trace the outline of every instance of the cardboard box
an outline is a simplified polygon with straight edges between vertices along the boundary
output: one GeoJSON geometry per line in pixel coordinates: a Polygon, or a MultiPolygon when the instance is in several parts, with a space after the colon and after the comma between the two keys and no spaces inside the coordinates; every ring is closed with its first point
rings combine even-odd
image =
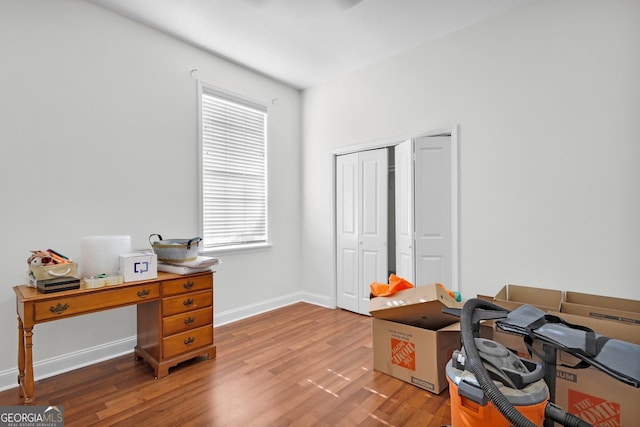
{"type": "Polygon", "coordinates": [[[621,383],[604,373],[593,368],[575,370],[558,367],[556,381],[556,392],[555,403],[566,411],[571,413],[590,423],[593,427],[626,426],[632,426],[637,425],[640,415],[640,389],[621,383]]]}
{"type": "Polygon", "coordinates": [[[157,278],[157,255],[149,253],[128,253],[119,255],[119,274],[124,277],[124,282],[128,282],[152,279],[157,278]]]}
{"type": "Polygon", "coordinates": [[[460,308],[462,304],[454,300],[444,289],[435,284],[400,291],[389,297],[381,297],[373,298],[370,303],[370,311],[372,318],[374,369],[437,394],[447,388],[445,366],[455,349],[460,349],[460,325],[457,317],[442,313],[442,308],[447,307],[460,308]]]}
{"type": "Polygon", "coordinates": [[[628,323],[640,325],[640,301],[598,295],[594,295],[567,291],[561,306],[561,312],[586,317],[616,321],[622,323],[628,323]]]}
{"type": "MultiPolygon", "coordinates": [[[[565,352],[558,351],[556,368],[555,403],[564,409],[576,415],[595,426],[601,427],[634,425],[640,417],[640,390],[623,383],[593,367],[581,369],[572,367],[577,365],[578,359],[565,352]]],[[[604,336],[634,343],[640,344],[640,309],[640,302],[615,298],[571,292],[566,292],[564,299],[560,304],[560,311],[552,310],[558,306],[558,292],[534,288],[522,289],[522,287],[513,288],[509,284],[509,293],[504,287],[496,297],[493,302],[510,309],[514,309],[523,304],[530,304],[559,317],[572,324],[586,326],[604,336]],[[513,302],[510,298],[518,299],[513,302]]],[[[493,339],[525,358],[531,358],[522,336],[510,334],[494,329],[493,339]]]]}
{"type": "MultiPolygon", "coordinates": [[[[566,352],[558,352],[558,362],[556,368],[555,402],[564,409],[578,416],[596,427],[621,426],[628,426],[635,425],[640,418],[640,389],[631,386],[623,383],[595,368],[591,367],[584,369],[570,368],[580,361],[566,352]]],[[[559,312],[560,317],[570,323],[589,327],[598,333],[607,337],[640,344],[640,325],[632,323],[624,324],[600,318],[588,317],[559,312]]],[[[616,315],[613,309],[612,314],[616,315]]]]}
{"type": "MultiPolygon", "coordinates": [[[[595,368],[578,369],[572,368],[579,360],[565,352],[558,352],[558,361],[556,369],[556,403],[566,410],[598,427],[635,425],[640,417],[640,389],[623,383],[595,368]]],[[[592,295],[575,292],[566,292],[561,312],[557,315],[569,323],[585,326],[604,336],[640,345],[640,301],[628,300],[600,295],[592,295]]]]}
{"type": "MultiPolygon", "coordinates": [[[[626,341],[637,342],[633,339],[640,339],[640,301],[631,300],[571,292],[567,291],[560,303],[560,310],[550,309],[557,306],[557,293],[563,293],[559,291],[551,291],[547,289],[525,288],[516,286],[518,301],[510,301],[510,311],[524,304],[530,304],[559,317],[570,323],[589,327],[604,336],[613,337],[617,336],[626,341]],[[539,291],[537,297],[529,302],[527,295],[536,295],[536,290],[539,291]],[[638,307],[638,312],[630,311],[638,307]],[[598,304],[602,301],[602,306],[598,304]]],[[[531,358],[522,336],[499,331],[493,326],[493,339],[513,351],[521,357],[529,359],[531,358]]],[[[503,304],[494,299],[494,303],[503,306],[503,304]]],[[[504,287],[498,295],[504,295],[504,287]]]]}
{"type": "Polygon", "coordinates": [[[513,310],[524,304],[532,305],[545,311],[560,311],[562,300],[562,290],[557,290],[508,284],[504,286],[494,297],[494,303],[509,310],[513,310]]]}

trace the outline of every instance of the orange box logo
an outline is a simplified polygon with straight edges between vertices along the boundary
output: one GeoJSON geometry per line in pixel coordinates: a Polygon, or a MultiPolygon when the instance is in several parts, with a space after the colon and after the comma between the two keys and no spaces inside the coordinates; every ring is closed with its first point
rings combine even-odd
{"type": "Polygon", "coordinates": [[[414,371],[416,370],[416,358],[415,345],[416,344],[399,339],[391,338],[391,351],[392,363],[398,366],[414,371]]]}
{"type": "Polygon", "coordinates": [[[568,411],[572,413],[591,424],[594,427],[621,426],[620,411],[620,404],[593,396],[572,389],[568,389],[568,411]]]}

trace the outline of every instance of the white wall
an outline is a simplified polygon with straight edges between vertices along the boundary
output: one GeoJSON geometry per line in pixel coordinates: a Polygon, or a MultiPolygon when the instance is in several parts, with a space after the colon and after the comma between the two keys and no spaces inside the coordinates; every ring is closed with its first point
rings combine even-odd
{"type": "Polygon", "coordinates": [[[460,289],[465,300],[479,293],[492,295],[509,283],[640,299],[640,166],[640,1],[539,0],[458,33],[304,92],[303,217],[304,281],[306,291],[330,294],[332,285],[331,216],[331,150],[354,144],[459,125],[460,259],[460,289]]]}
{"type": "MultiPolygon", "coordinates": [[[[16,342],[15,301],[11,286],[23,281],[29,249],[52,247],[77,258],[81,236],[101,234],[131,234],[136,247],[145,246],[150,232],[176,238],[197,235],[196,83],[189,71],[198,67],[197,77],[217,86],[275,105],[270,105],[270,174],[273,250],[225,257],[216,275],[216,322],[226,321],[300,298],[328,304],[333,293],[331,231],[331,150],[342,147],[460,124],[460,202],[461,290],[467,298],[479,293],[495,293],[505,282],[639,298],[640,212],[640,142],[640,28],[636,24],[640,9],[638,1],[538,0],[492,20],[305,92],[303,102],[297,91],[226,62],[86,2],[73,0],[3,0],[0,6],[0,185],[2,282],[0,286],[0,341],[16,342]],[[301,153],[301,109],[304,147],[301,153]]],[[[36,326],[34,353],[44,373],[101,355],[100,345],[129,349],[135,332],[135,310],[127,308],[36,326]]],[[[16,347],[9,345],[0,354],[0,387],[15,385],[16,347]]]]}
{"type": "MultiPolygon", "coordinates": [[[[300,243],[300,92],[229,63],[83,0],[3,0],[0,4],[0,145],[1,246],[0,319],[0,387],[14,386],[17,372],[15,297],[11,286],[24,282],[29,250],[52,248],[77,259],[82,236],[110,234],[131,234],[134,248],[147,247],[150,233],[161,233],[166,239],[198,236],[197,107],[196,81],[189,72],[197,67],[197,77],[209,83],[265,103],[269,108],[270,205],[274,211],[270,230],[274,245],[270,250],[241,255],[225,255],[215,278],[215,312],[217,324],[302,298],[299,285],[300,243]]],[[[37,326],[34,330],[34,356],[37,376],[93,358],[111,355],[120,348],[130,352],[135,342],[135,309],[131,307],[37,326]]]]}

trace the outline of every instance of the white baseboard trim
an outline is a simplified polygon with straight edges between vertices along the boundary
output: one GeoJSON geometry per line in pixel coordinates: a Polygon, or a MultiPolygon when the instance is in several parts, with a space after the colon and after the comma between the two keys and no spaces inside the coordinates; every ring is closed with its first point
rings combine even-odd
{"type": "MultiPolygon", "coordinates": [[[[33,365],[34,373],[34,377],[36,381],[63,373],[129,353],[133,353],[133,349],[136,344],[137,336],[133,336],[127,338],[96,346],[70,353],[65,354],[40,361],[35,361],[33,365]]],[[[18,372],[17,368],[5,370],[0,372],[0,391],[12,388],[17,387],[17,380],[18,372]]]]}
{"type": "Polygon", "coordinates": [[[291,294],[240,307],[235,309],[214,313],[214,326],[220,326],[270,311],[282,307],[302,301],[303,292],[296,292],[291,294]]]}
{"type": "MultiPolygon", "coordinates": [[[[124,339],[96,346],[40,361],[34,362],[34,376],[36,381],[116,357],[133,352],[137,339],[135,335],[124,339]]],[[[299,302],[307,302],[311,304],[332,308],[329,297],[303,292],[296,292],[291,294],[230,310],[214,314],[214,327],[230,323],[299,302]]],[[[17,378],[18,372],[16,368],[0,371],[0,391],[17,387],[17,378]]]]}
{"type": "Polygon", "coordinates": [[[335,309],[336,307],[335,303],[331,303],[331,298],[325,295],[315,294],[304,292],[303,295],[302,301],[305,302],[316,305],[328,308],[335,309]]]}
{"type": "Polygon", "coordinates": [[[322,295],[303,292],[297,292],[280,297],[267,300],[223,312],[214,313],[214,327],[227,324],[273,310],[279,308],[299,302],[306,302],[312,304],[329,308],[336,308],[331,305],[329,297],[322,295]]]}

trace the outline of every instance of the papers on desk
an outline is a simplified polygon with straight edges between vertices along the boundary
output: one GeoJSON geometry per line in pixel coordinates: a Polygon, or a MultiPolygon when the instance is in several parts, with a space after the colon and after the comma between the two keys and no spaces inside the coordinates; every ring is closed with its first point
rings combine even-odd
{"type": "Polygon", "coordinates": [[[210,271],[215,265],[219,265],[222,261],[218,258],[212,257],[198,256],[196,260],[186,262],[178,263],[158,262],[158,271],[160,271],[183,275],[201,272],[210,271]]]}

